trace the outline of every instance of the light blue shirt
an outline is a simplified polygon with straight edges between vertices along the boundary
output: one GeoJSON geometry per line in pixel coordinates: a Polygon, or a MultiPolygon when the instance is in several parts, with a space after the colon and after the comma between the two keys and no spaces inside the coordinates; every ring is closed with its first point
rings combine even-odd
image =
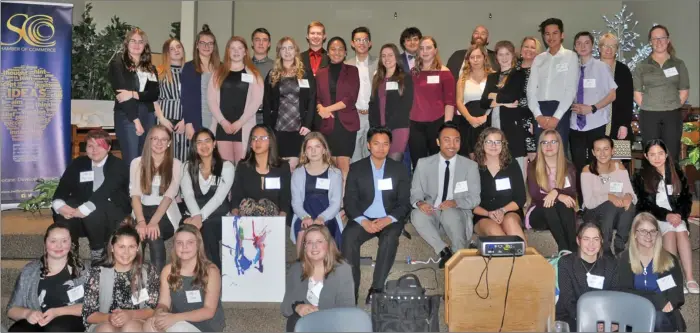
{"type": "MultiPolygon", "coordinates": [[[[362,223],[361,222],[366,219],[371,220],[380,218],[387,217],[387,213],[384,208],[382,192],[379,188],[379,180],[382,180],[384,177],[384,170],[386,162],[386,158],[379,169],[377,169],[371,159],[370,160],[371,168],[373,173],[374,191],[374,198],[372,203],[364,212],[364,216],[359,216],[354,220],[358,223],[362,223]]],[[[398,220],[392,216],[388,216],[394,222],[398,220]]]]}
{"type": "MultiPolygon", "coordinates": [[[[582,104],[587,105],[592,105],[598,103],[608,95],[612,89],[617,89],[617,85],[614,80],[613,74],[609,66],[598,59],[590,58],[586,64],[582,64],[584,67],[584,99],[582,104]]],[[[586,126],[582,129],[578,129],[576,113],[572,113],[570,120],[570,128],[579,131],[587,131],[607,125],[611,110],[611,104],[605,105],[605,107],[598,109],[596,113],[591,113],[586,115],[586,126]]],[[[580,70],[580,67],[576,70],[580,70]]]]}

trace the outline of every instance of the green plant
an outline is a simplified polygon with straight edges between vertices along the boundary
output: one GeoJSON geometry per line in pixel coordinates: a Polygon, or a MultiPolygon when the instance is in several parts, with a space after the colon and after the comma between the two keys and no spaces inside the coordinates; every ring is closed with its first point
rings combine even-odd
{"type": "MultiPolygon", "coordinates": [[[[687,157],[680,162],[682,166],[693,165],[696,169],[700,171],[700,147],[699,142],[695,142],[690,138],[686,136],[681,137],[681,142],[688,147],[687,157]]],[[[683,123],[683,132],[688,133],[696,132],[700,132],[700,128],[694,123],[683,123]]]]}
{"type": "Polygon", "coordinates": [[[175,38],[179,40],[180,40],[180,34],[181,26],[181,22],[177,21],[179,22],[172,22],[171,25],[171,29],[170,38],[175,38]]]}
{"type": "Polygon", "coordinates": [[[37,183],[33,190],[38,194],[32,197],[27,200],[19,204],[19,207],[25,211],[34,214],[39,213],[41,216],[41,209],[52,207],[51,206],[54,194],[58,185],[59,181],[55,179],[46,180],[38,178],[37,183]]]}

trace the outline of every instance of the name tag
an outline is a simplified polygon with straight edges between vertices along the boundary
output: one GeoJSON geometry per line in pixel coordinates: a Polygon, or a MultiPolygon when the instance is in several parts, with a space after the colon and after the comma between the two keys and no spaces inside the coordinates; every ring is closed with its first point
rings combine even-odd
{"type": "Polygon", "coordinates": [[[244,82],[250,83],[253,82],[253,76],[250,74],[246,73],[242,73],[241,77],[241,81],[244,82]]]}
{"type": "MultiPolygon", "coordinates": [[[[398,82],[390,81],[388,82],[386,82],[386,89],[387,91],[392,90],[397,90],[399,89],[398,82]]],[[[439,81],[439,76],[438,79],[439,81]]]]}
{"type": "Polygon", "coordinates": [[[386,179],[382,179],[378,180],[378,189],[383,191],[384,190],[391,190],[393,189],[391,177],[386,179]]]}
{"type": "Polygon", "coordinates": [[[496,179],[496,189],[497,191],[501,191],[511,189],[510,179],[508,178],[503,178],[499,179],[496,179]]]}
{"type": "Polygon", "coordinates": [[[596,79],[584,79],[584,80],[583,84],[584,88],[596,88],[596,79]]]}
{"type": "Polygon", "coordinates": [[[328,178],[317,178],[316,181],[316,188],[319,189],[329,190],[330,184],[330,182],[328,178]]]}
{"type": "Polygon", "coordinates": [[[75,302],[83,298],[84,296],[84,289],[83,284],[79,286],[75,287],[67,291],[67,294],[69,298],[69,302],[75,302]]]}
{"type": "Polygon", "coordinates": [[[468,191],[468,186],[467,181],[460,181],[455,184],[454,191],[455,194],[464,192],[468,191]]]}
{"type": "Polygon", "coordinates": [[[94,171],[83,171],[85,172],[80,172],[80,182],[92,182],[94,179],[94,171]]]}
{"type": "Polygon", "coordinates": [[[623,188],[623,183],[621,182],[611,182],[610,185],[610,192],[615,193],[621,193],[623,188]]]}
{"type": "Polygon", "coordinates": [[[674,67],[670,67],[672,68],[664,69],[663,71],[665,75],[667,78],[672,77],[678,75],[678,72],[676,68],[674,67]]]}
{"type": "Polygon", "coordinates": [[[571,186],[568,176],[565,179],[565,188],[567,188],[571,187],[571,186]]]}
{"type": "Polygon", "coordinates": [[[193,290],[191,291],[186,291],[186,296],[188,304],[189,303],[201,303],[202,301],[201,294],[199,290],[193,290]]]}
{"type": "Polygon", "coordinates": [[[309,83],[307,79],[301,79],[297,81],[300,88],[310,88],[309,83]]]}
{"type": "Polygon", "coordinates": [[[153,177],[152,184],[154,186],[160,186],[161,184],[161,176],[159,175],[157,175],[153,177]]]}
{"type": "Polygon", "coordinates": [[[265,177],[265,189],[280,189],[280,178],[278,177],[265,177]]]}
{"type": "Polygon", "coordinates": [[[133,305],[137,305],[148,300],[149,298],[149,296],[146,288],[143,288],[139,293],[138,299],[132,295],[132,301],[133,305]]]}
{"type": "Polygon", "coordinates": [[[600,276],[596,275],[587,273],[587,283],[590,288],[599,289],[603,290],[604,279],[606,279],[602,276],[600,276]]]}
{"type": "Polygon", "coordinates": [[[437,75],[432,75],[427,77],[427,83],[430,84],[436,84],[440,83],[440,77],[437,75]]]}
{"type": "Polygon", "coordinates": [[[673,279],[672,275],[668,275],[664,277],[657,279],[657,284],[659,287],[661,291],[665,291],[671,288],[676,287],[675,281],[673,279]]]}
{"type": "Polygon", "coordinates": [[[672,184],[668,184],[667,186],[666,184],[667,195],[673,195],[674,189],[672,184]]]}
{"type": "Polygon", "coordinates": [[[559,72],[564,72],[568,71],[568,63],[561,63],[556,65],[556,71],[559,72]]]}

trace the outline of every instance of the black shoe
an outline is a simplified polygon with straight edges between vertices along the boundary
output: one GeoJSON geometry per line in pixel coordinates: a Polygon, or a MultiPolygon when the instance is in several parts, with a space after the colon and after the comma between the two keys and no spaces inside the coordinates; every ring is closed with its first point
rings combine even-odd
{"type": "Polygon", "coordinates": [[[378,294],[383,293],[383,290],[381,289],[370,288],[368,292],[368,294],[365,301],[365,305],[370,305],[371,303],[371,299],[373,294],[378,294]]]}
{"type": "Polygon", "coordinates": [[[440,252],[440,255],[439,268],[442,269],[444,268],[447,261],[452,257],[453,253],[450,248],[446,247],[440,252]]]}

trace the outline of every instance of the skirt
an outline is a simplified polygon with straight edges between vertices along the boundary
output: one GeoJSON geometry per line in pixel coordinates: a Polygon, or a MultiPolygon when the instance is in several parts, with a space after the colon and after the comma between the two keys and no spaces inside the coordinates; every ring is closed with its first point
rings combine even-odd
{"type": "Polygon", "coordinates": [[[338,116],[336,114],[333,130],[326,138],[330,149],[331,156],[336,157],[347,157],[349,158],[353,156],[355,148],[356,135],[357,131],[348,131],[342,124],[338,116]]]}

